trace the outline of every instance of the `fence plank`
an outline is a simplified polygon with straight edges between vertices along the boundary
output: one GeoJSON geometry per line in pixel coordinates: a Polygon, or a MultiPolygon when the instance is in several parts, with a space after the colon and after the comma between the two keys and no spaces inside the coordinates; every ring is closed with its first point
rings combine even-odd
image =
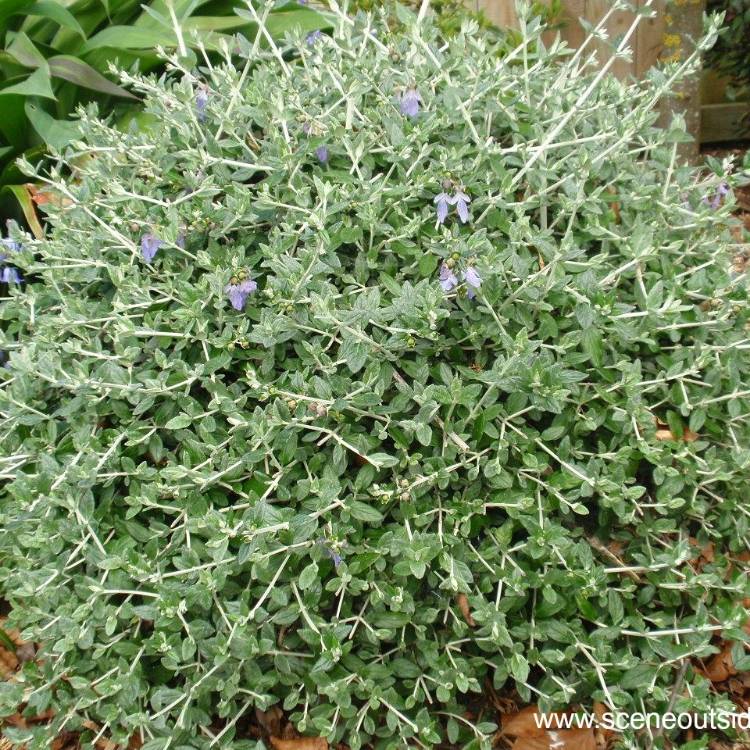
{"type": "Polygon", "coordinates": [[[516,27],[518,19],[515,10],[515,4],[514,0],[479,0],[477,4],[479,9],[483,10],[487,18],[499,27],[516,27]]]}
{"type": "MultiPolygon", "coordinates": [[[[622,78],[631,76],[642,77],[658,59],[661,51],[664,28],[663,13],[665,0],[654,0],[654,6],[657,11],[656,18],[641,18],[637,31],[631,38],[632,60],[617,60],[612,67],[614,74],[622,78]]],[[[578,48],[586,37],[586,33],[579,22],[580,17],[594,26],[602,19],[611,5],[611,0],[563,0],[563,27],[559,33],[571,48],[578,48]]],[[[619,11],[612,14],[604,29],[609,41],[594,41],[590,50],[596,52],[599,64],[603,64],[610,56],[612,47],[628,30],[634,19],[634,14],[626,11],[619,11]]],[[[499,26],[517,26],[517,17],[515,11],[515,0],[469,0],[470,4],[483,10],[486,16],[499,26]]],[[[644,6],[647,0],[636,0],[639,6],[644,6]]]]}
{"type": "MultiPolygon", "coordinates": [[[[663,39],[665,31],[665,6],[666,0],[655,0],[652,7],[656,15],[652,18],[643,18],[640,23],[638,31],[638,46],[635,70],[635,75],[640,78],[644,76],[648,70],[657,63],[661,55],[663,47],[663,39]]],[[[645,5],[645,0],[640,1],[641,6],[645,5]]]]}
{"type": "Polygon", "coordinates": [[[750,103],[742,102],[703,105],[700,110],[700,139],[702,143],[711,142],[733,141],[743,137],[747,137],[750,133],[747,124],[747,119],[750,114],[750,103]]]}

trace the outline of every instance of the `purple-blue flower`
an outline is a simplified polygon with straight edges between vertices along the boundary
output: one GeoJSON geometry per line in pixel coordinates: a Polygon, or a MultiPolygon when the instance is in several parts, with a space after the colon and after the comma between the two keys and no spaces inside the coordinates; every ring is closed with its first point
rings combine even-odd
{"type": "Polygon", "coordinates": [[[334,567],[337,568],[342,563],[343,559],[341,555],[334,549],[327,544],[327,540],[323,538],[316,539],[316,543],[322,546],[328,556],[330,557],[334,564],[334,567]]]}
{"type": "Polygon", "coordinates": [[[463,278],[467,286],[467,295],[469,299],[473,299],[475,296],[476,290],[479,290],[481,286],[482,280],[475,268],[473,266],[469,266],[463,274],[463,278]]]}
{"type": "Polygon", "coordinates": [[[144,259],[149,263],[153,260],[157,252],[164,243],[163,241],[152,233],[145,233],[141,239],[141,248],[144,259]]]}
{"type": "MultiPolygon", "coordinates": [[[[12,252],[17,252],[21,250],[21,244],[9,238],[0,238],[0,246],[1,246],[12,252]]],[[[4,259],[7,257],[5,253],[0,252],[0,260],[4,259]]]]}
{"type": "Polygon", "coordinates": [[[412,118],[418,116],[420,109],[421,97],[417,90],[413,88],[411,88],[404,91],[399,98],[399,105],[401,114],[412,118]]]}
{"type": "Polygon", "coordinates": [[[455,183],[449,179],[444,179],[441,185],[442,191],[433,198],[436,206],[438,224],[443,224],[448,216],[450,206],[455,204],[460,221],[466,223],[470,218],[468,205],[472,200],[463,190],[456,188],[455,183]]]}
{"type": "Polygon", "coordinates": [[[335,568],[337,568],[342,563],[343,559],[341,555],[333,549],[326,547],[326,551],[329,556],[332,560],[335,568]]]}
{"type": "Polygon", "coordinates": [[[453,198],[445,192],[440,192],[434,199],[436,206],[436,211],[438,224],[443,224],[447,217],[449,209],[449,205],[453,203],[453,198]]]}
{"type": "Polygon", "coordinates": [[[20,284],[22,280],[22,276],[15,267],[5,266],[0,273],[0,282],[8,284],[20,284]]]}
{"type": "Polygon", "coordinates": [[[209,98],[208,88],[203,85],[196,95],[195,100],[195,105],[198,118],[201,122],[205,120],[206,114],[206,110],[209,98]]]}
{"type": "Polygon", "coordinates": [[[439,277],[440,284],[442,288],[446,293],[452,291],[459,283],[455,274],[451,268],[445,263],[443,263],[440,268],[439,277]]]}
{"type": "Polygon", "coordinates": [[[319,162],[323,164],[327,163],[329,156],[328,148],[324,145],[319,145],[315,150],[316,157],[318,158],[319,162]]]}
{"type": "Polygon", "coordinates": [[[306,38],[306,42],[309,46],[313,46],[323,35],[322,31],[318,30],[314,30],[308,34],[306,38]]]}
{"type": "Polygon", "coordinates": [[[466,223],[470,218],[468,205],[471,201],[471,198],[460,190],[453,195],[453,202],[456,206],[459,217],[462,223],[466,223]]]}
{"type": "Polygon", "coordinates": [[[254,280],[247,278],[240,278],[234,275],[224,290],[234,309],[238,311],[243,311],[248,296],[256,291],[258,287],[254,280]]]}
{"type": "MultiPolygon", "coordinates": [[[[718,187],[713,197],[710,202],[710,207],[714,210],[718,209],[721,204],[722,200],[725,196],[729,194],[730,190],[729,185],[725,182],[721,182],[718,187]]],[[[704,198],[704,202],[708,202],[708,200],[704,198]]]]}

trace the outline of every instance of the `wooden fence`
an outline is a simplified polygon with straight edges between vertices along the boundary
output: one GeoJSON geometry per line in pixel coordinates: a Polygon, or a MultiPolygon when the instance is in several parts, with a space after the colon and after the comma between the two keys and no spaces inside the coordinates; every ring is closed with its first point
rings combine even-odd
{"type": "MultiPolygon", "coordinates": [[[[632,75],[640,78],[650,67],[656,63],[662,50],[664,33],[664,0],[654,0],[652,6],[658,12],[654,18],[642,18],[629,44],[633,52],[631,61],[619,60],[613,65],[613,73],[622,77],[632,75]]],[[[611,5],[610,0],[563,0],[562,4],[564,9],[563,24],[560,33],[571,47],[577,48],[587,35],[578,20],[582,18],[587,22],[595,25],[602,19],[611,5]]],[[[499,26],[517,26],[514,0],[469,0],[468,4],[477,10],[482,9],[487,17],[499,26]]],[[[613,13],[606,26],[606,32],[610,40],[614,40],[626,33],[635,18],[635,13],[619,11],[613,13]]],[[[609,57],[607,46],[602,42],[596,42],[596,49],[601,62],[609,57]]],[[[645,0],[635,0],[635,5],[646,5],[645,0]]]]}

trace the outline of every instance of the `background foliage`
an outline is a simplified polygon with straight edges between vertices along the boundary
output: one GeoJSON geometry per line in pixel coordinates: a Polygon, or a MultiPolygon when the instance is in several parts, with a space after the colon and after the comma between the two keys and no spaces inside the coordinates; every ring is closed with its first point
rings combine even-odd
{"type": "MultiPolygon", "coordinates": [[[[145,97],[150,129],[117,129],[88,113],[49,177],[51,236],[41,243],[13,231],[2,263],[24,274],[0,307],[6,367],[0,369],[4,495],[0,508],[0,581],[27,638],[43,643],[43,659],[24,667],[23,681],[0,686],[2,709],[10,713],[25,696],[30,714],[54,708],[52,727],[17,730],[10,737],[40,749],[56,730],[96,725],[117,743],[140,734],[146,750],[253,746],[240,731],[247,711],[281,703],[301,731],[358,746],[489,746],[494,726],[466,710],[492,685],[548,707],[598,700],[620,708],[664,708],[681,661],[715,653],[714,634],[734,641],[741,666],[748,581],[738,553],[747,548],[748,374],[746,270],[729,231],[728,164],[712,163],[714,175],[701,176],[675,159],[683,130],[656,131],[654,105],[680,71],[670,67],[643,84],[617,82],[538,45],[539,23],[528,24],[529,37],[505,58],[470,22],[447,45],[430,22],[399,9],[399,23],[337,15],[331,36],[298,32],[277,45],[260,33],[237,50],[242,63],[194,67],[174,56],[169,79],[124,77],[123,83],[145,97]],[[711,541],[717,555],[698,567],[696,550],[711,541]]],[[[675,708],[702,710],[721,701],[690,668],[691,692],[675,708]]]]}
{"type": "Polygon", "coordinates": [[[711,12],[725,12],[725,21],[716,44],[707,54],[707,62],[709,66],[719,71],[731,79],[736,90],[735,95],[747,97],[750,91],[750,0],[709,0],[708,8],[711,12]]]}

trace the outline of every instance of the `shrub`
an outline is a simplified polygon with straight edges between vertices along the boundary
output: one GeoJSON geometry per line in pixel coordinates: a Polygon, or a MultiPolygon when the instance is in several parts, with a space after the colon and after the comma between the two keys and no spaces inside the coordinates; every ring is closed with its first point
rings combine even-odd
{"type": "MultiPolygon", "coordinates": [[[[748,398],[747,296],[743,260],[734,258],[728,218],[734,201],[720,174],[701,176],[674,158],[682,130],[656,131],[653,104],[681,71],[671,67],[645,84],[624,84],[539,45],[533,22],[524,44],[502,61],[471,23],[445,45],[431,25],[402,10],[400,32],[365,16],[339,16],[331,35],[297,35],[280,48],[250,49],[247,66],[215,65],[199,74],[173,61],[168,79],[122,79],[144,94],[154,127],[124,133],[86,113],[76,140],[46,179],[58,198],[48,204],[52,235],[6,253],[28,280],[3,302],[3,476],[8,480],[1,508],[0,575],[17,626],[42,646],[40,660],[1,692],[8,712],[23,698],[29,714],[53,708],[53,724],[12,734],[38,748],[56,731],[96,727],[119,743],[138,733],[145,748],[247,748],[246,715],[280,703],[301,732],[359,746],[489,745],[494,726],[482,700],[493,689],[550,707],[603,700],[623,709],[667,704],[680,660],[713,654],[716,633],[740,641],[748,585],[738,554],[747,540],[748,398]],[[711,543],[715,557],[696,563],[697,549],[711,543]]],[[[717,701],[691,669],[693,709],[717,701]]]]}

